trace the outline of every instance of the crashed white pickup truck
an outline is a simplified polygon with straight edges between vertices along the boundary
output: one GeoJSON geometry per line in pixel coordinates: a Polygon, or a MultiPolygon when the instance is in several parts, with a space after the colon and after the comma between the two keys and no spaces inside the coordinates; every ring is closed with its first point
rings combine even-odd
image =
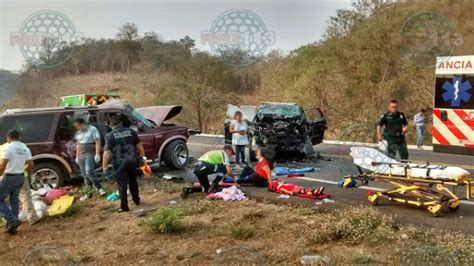
{"type": "Polygon", "coordinates": [[[286,103],[266,102],[256,106],[238,106],[229,104],[227,109],[225,127],[224,125],[225,137],[225,142],[230,145],[232,140],[232,135],[229,131],[230,123],[233,119],[236,112],[241,111],[244,119],[249,123],[250,159],[254,160],[255,149],[260,146],[271,146],[275,151],[277,157],[283,153],[287,154],[292,153],[298,156],[310,156],[314,154],[313,146],[322,142],[327,123],[326,118],[319,108],[314,108],[304,109],[296,103],[286,103]]]}

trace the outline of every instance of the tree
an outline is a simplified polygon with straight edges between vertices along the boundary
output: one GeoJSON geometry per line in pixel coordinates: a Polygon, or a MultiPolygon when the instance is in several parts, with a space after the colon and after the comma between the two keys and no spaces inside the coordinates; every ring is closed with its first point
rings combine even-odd
{"type": "Polygon", "coordinates": [[[133,23],[127,23],[120,27],[119,26],[119,31],[116,36],[119,41],[119,44],[123,53],[126,55],[126,70],[128,71],[131,69],[132,65],[139,62],[140,56],[142,49],[140,42],[137,39],[139,38],[137,25],[133,23]]]}

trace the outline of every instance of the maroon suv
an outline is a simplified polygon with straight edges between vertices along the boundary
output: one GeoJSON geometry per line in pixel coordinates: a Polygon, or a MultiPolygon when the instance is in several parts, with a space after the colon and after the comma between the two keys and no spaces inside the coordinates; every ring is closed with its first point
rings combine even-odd
{"type": "Polygon", "coordinates": [[[67,181],[79,173],[78,167],[75,163],[73,117],[78,114],[88,116],[89,122],[100,130],[102,139],[110,129],[108,125],[108,118],[111,113],[118,113],[122,115],[125,124],[136,131],[144,145],[145,152],[150,164],[158,164],[162,162],[168,167],[174,169],[183,169],[188,161],[188,151],[187,142],[190,132],[187,127],[163,123],[177,115],[182,111],[182,106],[153,106],[136,109],[117,100],[111,100],[98,106],[82,107],[61,107],[7,110],[0,117],[0,140],[5,140],[7,131],[11,129],[21,130],[21,139],[31,149],[35,166],[32,182],[33,187],[41,187],[45,185],[52,187],[62,186],[67,181]]]}

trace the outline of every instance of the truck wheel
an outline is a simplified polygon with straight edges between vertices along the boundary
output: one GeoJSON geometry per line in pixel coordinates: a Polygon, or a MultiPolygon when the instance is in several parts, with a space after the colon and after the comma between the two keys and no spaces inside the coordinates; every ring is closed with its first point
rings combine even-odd
{"type": "Polygon", "coordinates": [[[165,147],[163,155],[163,159],[167,167],[174,169],[178,169],[179,170],[184,169],[188,161],[189,155],[188,148],[186,144],[183,140],[174,140],[165,147]]]}
{"type": "Polygon", "coordinates": [[[41,162],[37,164],[36,163],[34,169],[33,174],[30,181],[31,187],[38,189],[46,186],[50,188],[58,188],[63,186],[65,181],[65,177],[66,175],[62,169],[58,164],[51,162],[41,162]]]}

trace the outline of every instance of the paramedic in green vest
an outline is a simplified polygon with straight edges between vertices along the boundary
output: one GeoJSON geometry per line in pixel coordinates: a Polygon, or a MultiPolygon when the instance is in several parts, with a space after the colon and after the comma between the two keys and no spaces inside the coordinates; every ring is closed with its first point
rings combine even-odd
{"type": "Polygon", "coordinates": [[[230,165],[230,157],[235,154],[231,145],[225,145],[222,150],[216,150],[210,151],[204,154],[199,158],[197,163],[193,172],[198,179],[201,186],[189,188],[184,188],[181,194],[182,198],[187,198],[187,196],[193,193],[208,192],[216,192],[219,182],[223,179],[226,174],[233,178],[234,178],[230,165]],[[208,177],[209,174],[218,174],[210,186],[210,183],[208,177]]]}
{"type": "Polygon", "coordinates": [[[398,111],[398,101],[392,100],[389,105],[388,112],[382,115],[378,124],[377,129],[377,133],[378,141],[381,142],[385,139],[388,145],[387,150],[387,155],[395,160],[397,150],[402,160],[407,160],[409,156],[405,136],[407,132],[408,127],[408,123],[406,117],[404,113],[398,111]],[[383,129],[383,135],[382,132],[382,127],[383,129]]]}

